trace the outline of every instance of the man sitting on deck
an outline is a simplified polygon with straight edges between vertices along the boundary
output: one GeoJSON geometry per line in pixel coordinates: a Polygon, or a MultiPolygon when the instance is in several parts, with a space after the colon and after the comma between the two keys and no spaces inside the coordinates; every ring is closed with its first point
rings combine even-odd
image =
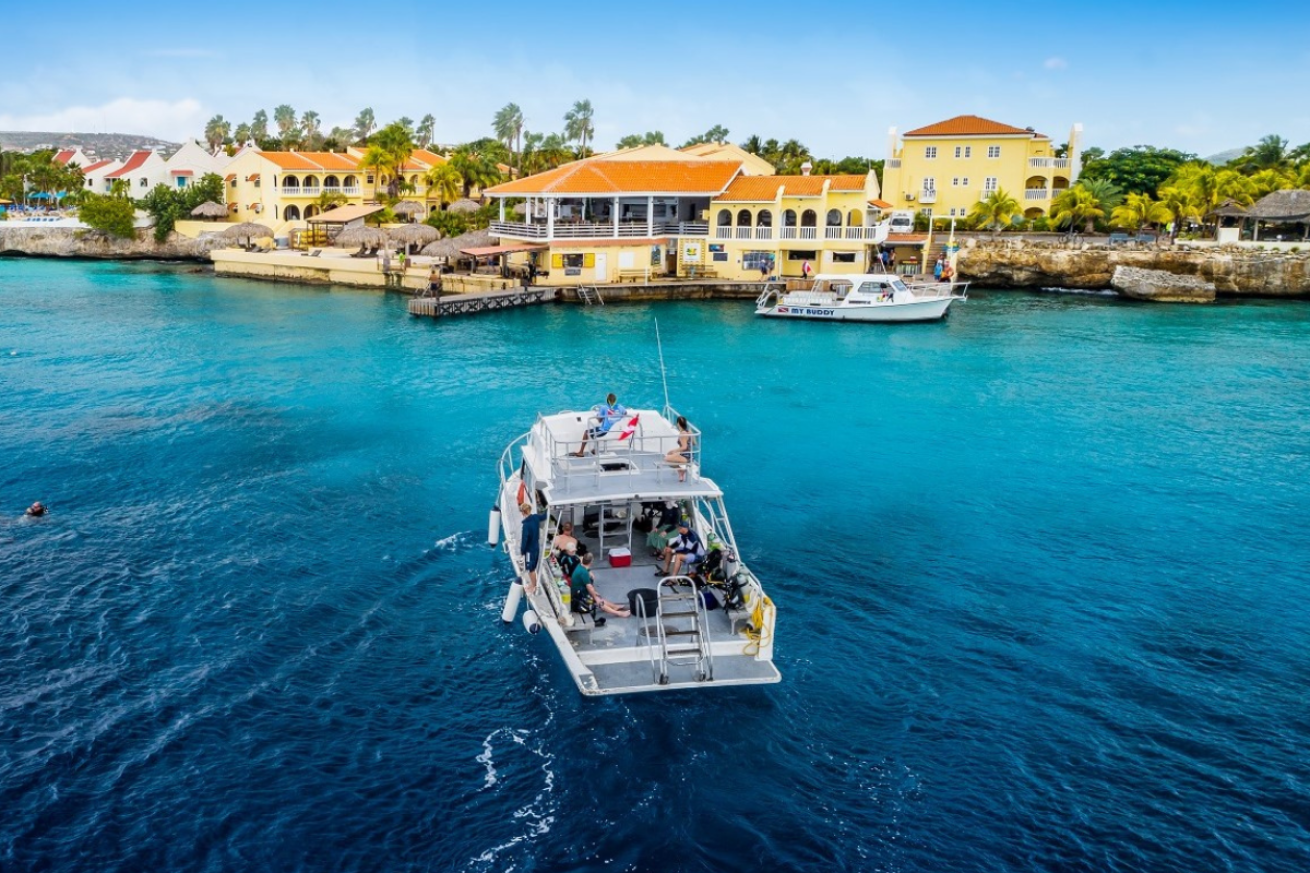
{"type": "Polygon", "coordinates": [[[608,393],[605,404],[593,407],[594,416],[597,421],[596,425],[587,429],[580,450],[571,454],[575,457],[583,457],[586,451],[588,441],[601,439],[613,428],[614,424],[627,414],[626,408],[618,402],[615,393],[608,393]]]}
{"type": "Polygon", "coordinates": [[[594,586],[590,570],[592,559],[590,553],[582,556],[579,566],[574,569],[570,579],[571,610],[576,613],[592,615],[597,626],[603,626],[605,618],[597,618],[594,613],[597,607],[609,614],[619,617],[630,617],[631,613],[627,607],[607,600],[600,596],[594,586]]]}
{"type": "Polygon", "coordinates": [[[664,567],[655,571],[655,576],[672,576],[681,575],[680,571],[699,561],[704,555],[704,547],[700,537],[685,519],[679,521],[679,535],[669,542],[664,551],[664,567]]]}

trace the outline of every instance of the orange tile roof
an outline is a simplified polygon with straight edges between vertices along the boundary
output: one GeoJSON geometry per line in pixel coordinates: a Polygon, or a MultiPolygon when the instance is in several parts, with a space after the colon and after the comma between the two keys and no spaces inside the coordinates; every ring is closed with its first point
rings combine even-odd
{"type": "Polygon", "coordinates": [[[105,178],[119,178],[130,172],[134,171],[143,165],[154,152],[147,150],[141,150],[133,153],[123,167],[107,174],[105,178]]]}
{"type": "Polygon", "coordinates": [[[868,178],[863,175],[836,175],[832,176],[813,175],[809,176],[738,176],[723,194],[715,199],[719,201],[742,202],[769,202],[775,200],[780,187],[784,189],[784,196],[797,197],[816,197],[822,194],[825,181],[829,183],[829,191],[864,191],[868,178]]]}
{"type": "Polygon", "coordinates": [[[114,162],[110,159],[106,159],[94,162],[85,168],[83,170],[84,175],[114,162]]]}
{"type": "Polygon", "coordinates": [[[267,151],[259,152],[261,156],[274,163],[283,170],[306,171],[354,171],[358,169],[358,162],[350,156],[328,152],[311,152],[267,151]]]}
{"type": "Polygon", "coordinates": [[[58,163],[62,164],[66,164],[71,160],[74,155],[74,150],[62,150],[56,154],[53,160],[58,163]]]}
{"type": "Polygon", "coordinates": [[[904,133],[903,137],[926,136],[974,136],[997,135],[1023,135],[1038,136],[1031,128],[1027,129],[1019,128],[973,115],[962,115],[904,133]]]}
{"type": "Polygon", "coordinates": [[[894,208],[893,204],[880,199],[874,199],[869,201],[870,205],[882,210],[888,210],[894,208]]]}
{"type": "Polygon", "coordinates": [[[498,185],[488,189],[483,193],[501,196],[550,194],[565,195],[612,195],[641,193],[680,194],[720,194],[740,171],[739,162],[697,161],[603,161],[590,160],[573,162],[553,170],[498,185]]]}
{"type": "Polygon", "coordinates": [[[449,159],[439,154],[426,149],[415,149],[412,155],[413,159],[429,166],[434,166],[447,163],[449,159]]]}

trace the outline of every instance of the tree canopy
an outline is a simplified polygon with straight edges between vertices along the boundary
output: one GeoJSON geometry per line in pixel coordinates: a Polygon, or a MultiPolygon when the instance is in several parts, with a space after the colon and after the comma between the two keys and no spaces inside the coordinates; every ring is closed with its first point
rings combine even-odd
{"type": "Polygon", "coordinates": [[[1084,153],[1082,178],[1089,181],[1102,180],[1112,183],[1125,193],[1156,193],[1160,187],[1175,171],[1178,167],[1190,161],[1196,160],[1196,156],[1175,150],[1144,145],[1118,149],[1103,157],[1093,156],[1091,148],[1084,153]]]}

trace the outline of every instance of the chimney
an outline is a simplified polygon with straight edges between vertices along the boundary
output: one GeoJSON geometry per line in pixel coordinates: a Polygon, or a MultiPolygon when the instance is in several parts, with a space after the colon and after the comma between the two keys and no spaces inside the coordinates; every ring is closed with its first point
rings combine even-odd
{"type": "Polygon", "coordinates": [[[811,162],[807,160],[801,166],[801,174],[804,176],[810,176],[812,170],[812,166],[811,162]]]}

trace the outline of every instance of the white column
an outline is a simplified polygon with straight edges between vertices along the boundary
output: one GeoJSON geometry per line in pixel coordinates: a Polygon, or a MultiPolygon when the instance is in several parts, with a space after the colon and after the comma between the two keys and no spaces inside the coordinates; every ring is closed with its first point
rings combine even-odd
{"type": "Polygon", "coordinates": [[[505,199],[500,197],[499,202],[499,220],[504,223],[505,220],[505,199]]]}
{"type": "Polygon", "coordinates": [[[546,238],[549,240],[554,238],[555,209],[556,203],[555,198],[546,198],[547,226],[547,234],[546,238]]]}
{"type": "Polygon", "coordinates": [[[613,197],[613,222],[614,236],[616,239],[619,235],[619,223],[620,219],[619,214],[619,197],[613,197]]]}
{"type": "Polygon", "coordinates": [[[647,237],[654,237],[653,220],[653,213],[654,197],[652,195],[647,197],[647,237]]]}

